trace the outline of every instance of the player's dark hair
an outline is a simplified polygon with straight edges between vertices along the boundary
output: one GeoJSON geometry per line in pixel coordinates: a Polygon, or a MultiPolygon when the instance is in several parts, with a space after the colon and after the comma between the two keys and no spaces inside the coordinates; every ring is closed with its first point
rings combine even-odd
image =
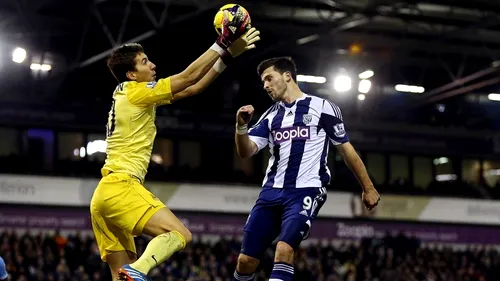
{"type": "Polygon", "coordinates": [[[274,71],[275,70],[281,74],[285,72],[290,72],[293,79],[296,81],[297,73],[296,65],[294,61],[291,57],[276,57],[268,59],[267,59],[258,64],[257,71],[258,75],[261,76],[264,71],[268,68],[270,67],[274,67],[274,71]]]}
{"type": "Polygon", "coordinates": [[[119,83],[123,82],[128,80],[127,72],[136,70],[135,65],[135,59],[138,54],[144,52],[143,48],[140,44],[136,43],[132,43],[130,44],[125,44],[121,46],[112,52],[107,61],[107,65],[113,75],[119,83]]]}

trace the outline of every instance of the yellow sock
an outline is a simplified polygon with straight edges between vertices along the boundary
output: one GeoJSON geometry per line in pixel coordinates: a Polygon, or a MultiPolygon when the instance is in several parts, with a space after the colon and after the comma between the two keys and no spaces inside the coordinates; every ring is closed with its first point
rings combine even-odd
{"type": "Polygon", "coordinates": [[[138,260],[130,265],[133,268],[147,275],[149,271],[166,260],[176,252],[182,249],[186,246],[186,242],[184,238],[178,231],[173,231],[168,233],[162,234],[152,239],[147,246],[144,252],[138,260]]]}

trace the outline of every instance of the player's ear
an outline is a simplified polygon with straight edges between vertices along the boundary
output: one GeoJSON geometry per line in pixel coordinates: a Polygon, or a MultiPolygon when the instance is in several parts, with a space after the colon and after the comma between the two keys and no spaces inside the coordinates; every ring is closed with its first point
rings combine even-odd
{"type": "Polygon", "coordinates": [[[137,77],[135,72],[133,71],[128,71],[126,74],[126,75],[128,79],[133,81],[137,80],[137,77]]]}
{"type": "Polygon", "coordinates": [[[284,72],[284,78],[286,82],[290,82],[292,79],[291,73],[287,71],[288,72],[284,72]]]}

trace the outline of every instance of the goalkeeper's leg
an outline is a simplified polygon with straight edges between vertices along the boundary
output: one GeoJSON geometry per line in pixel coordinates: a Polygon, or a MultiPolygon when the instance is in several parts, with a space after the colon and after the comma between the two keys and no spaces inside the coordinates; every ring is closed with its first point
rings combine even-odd
{"type": "Polygon", "coordinates": [[[137,261],[123,267],[119,271],[120,280],[142,280],[135,277],[141,276],[143,279],[148,274],[150,270],[157,266],[166,260],[176,252],[183,249],[192,239],[192,234],[183,224],[167,207],[163,207],[154,213],[147,221],[142,229],[142,233],[148,235],[155,237],[148,244],[144,252],[137,261]]]}

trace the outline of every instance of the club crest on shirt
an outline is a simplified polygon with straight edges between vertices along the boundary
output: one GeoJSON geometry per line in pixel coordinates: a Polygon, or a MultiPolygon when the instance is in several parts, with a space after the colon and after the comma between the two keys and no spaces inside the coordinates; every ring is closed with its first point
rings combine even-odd
{"type": "Polygon", "coordinates": [[[154,81],[152,82],[148,82],[146,85],[147,88],[154,88],[157,83],[158,82],[154,81]]]}
{"type": "Polygon", "coordinates": [[[310,123],[311,123],[312,119],[312,115],[310,114],[304,114],[303,117],[303,123],[306,125],[310,123]]]}
{"type": "Polygon", "coordinates": [[[334,133],[336,137],[341,138],[345,136],[346,134],[343,122],[335,125],[334,124],[333,128],[335,132],[334,133]]]}

